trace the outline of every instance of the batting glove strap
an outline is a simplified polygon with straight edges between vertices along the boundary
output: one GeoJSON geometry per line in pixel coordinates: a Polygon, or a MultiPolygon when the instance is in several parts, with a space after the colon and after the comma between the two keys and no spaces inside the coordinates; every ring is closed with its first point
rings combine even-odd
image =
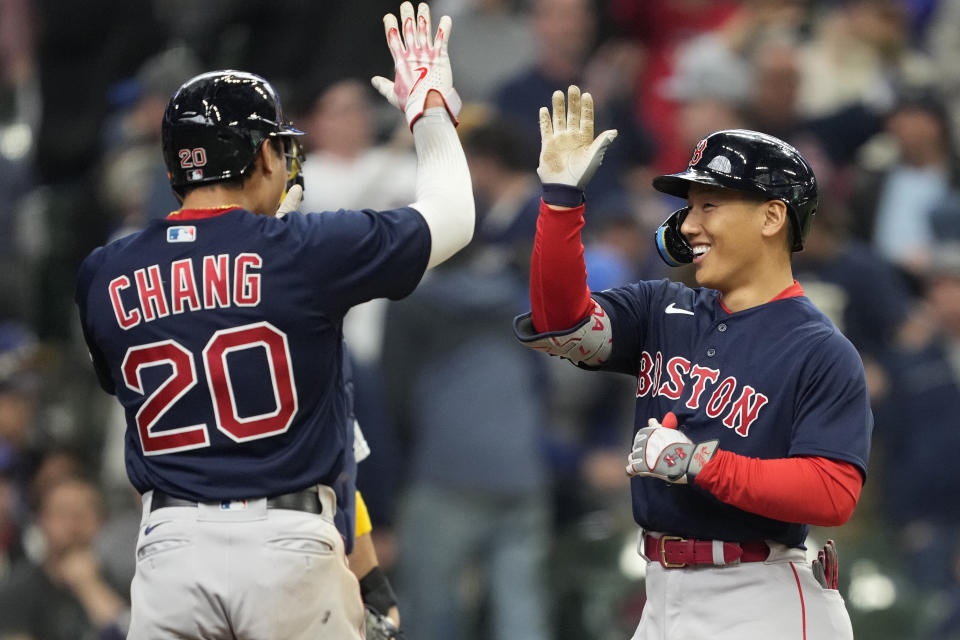
{"type": "Polygon", "coordinates": [[[702,469],[713,457],[718,449],[718,440],[711,440],[696,444],[691,454],[686,474],[689,483],[693,484],[696,476],[702,469]]]}
{"type": "Polygon", "coordinates": [[[577,187],[565,184],[547,183],[542,185],[542,198],[545,204],[574,208],[584,204],[585,200],[584,191],[577,187]]]}

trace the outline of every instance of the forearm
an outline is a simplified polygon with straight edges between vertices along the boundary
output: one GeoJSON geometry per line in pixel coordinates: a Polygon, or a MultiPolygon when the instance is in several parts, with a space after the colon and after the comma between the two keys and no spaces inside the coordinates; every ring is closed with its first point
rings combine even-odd
{"type": "Polygon", "coordinates": [[[396,601],[396,597],[388,580],[379,567],[378,558],[369,532],[355,540],[354,550],[349,557],[349,566],[359,582],[364,603],[379,613],[391,619],[396,625],[400,625],[400,616],[396,601]]]}
{"type": "Polygon", "coordinates": [[[349,567],[359,581],[378,565],[378,561],[371,536],[370,537],[369,533],[355,538],[353,551],[348,557],[348,561],[349,567]]]}
{"type": "Polygon", "coordinates": [[[431,239],[431,251],[427,269],[431,268],[445,261],[469,243],[473,234],[475,219],[475,208],[470,177],[465,156],[449,114],[443,106],[432,106],[428,97],[427,109],[414,125],[413,132],[418,161],[416,200],[411,206],[421,213],[430,229],[431,239]]]}
{"type": "Polygon", "coordinates": [[[588,315],[593,309],[586,280],[586,269],[581,234],[584,223],[584,205],[568,208],[555,208],[541,200],[540,210],[531,261],[530,294],[533,326],[539,332],[560,331],[571,328],[588,315]]]}
{"type": "Polygon", "coordinates": [[[862,487],[862,477],[855,465],[820,457],[800,457],[766,460],[747,457],[720,449],[696,477],[696,484],[726,503],[746,511],[782,521],[824,526],[838,526],[847,521],[852,514],[862,487]]]}

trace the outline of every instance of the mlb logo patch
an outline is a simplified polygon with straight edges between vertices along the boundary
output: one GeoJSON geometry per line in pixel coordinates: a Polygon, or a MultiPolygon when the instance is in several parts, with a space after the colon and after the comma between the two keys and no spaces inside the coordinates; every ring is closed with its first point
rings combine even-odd
{"type": "Polygon", "coordinates": [[[193,169],[187,173],[187,181],[197,181],[203,179],[203,171],[200,169],[193,169]]]}
{"type": "Polygon", "coordinates": [[[167,229],[167,242],[171,243],[184,242],[192,242],[196,240],[196,226],[188,225],[186,226],[174,226],[167,229]]]}
{"type": "Polygon", "coordinates": [[[223,511],[230,511],[247,510],[247,500],[226,500],[220,502],[220,509],[223,511]]]}

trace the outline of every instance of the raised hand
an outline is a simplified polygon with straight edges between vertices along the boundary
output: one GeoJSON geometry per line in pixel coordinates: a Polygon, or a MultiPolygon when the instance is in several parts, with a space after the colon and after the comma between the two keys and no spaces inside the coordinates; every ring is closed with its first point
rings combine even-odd
{"type": "Polygon", "coordinates": [[[564,96],[560,90],[553,93],[553,114],[545,107],[540,107],[539,116],[542,144],[539,164],[537,172],[543,184],[562,184],[584,189],[601,164],[606,148],[617,136],[617,130],[605,130],[594,140],[594,108],[592,96],[588,93],[581,94],[578,86],[570,85],[568,92],[569,109],[565,109],[564,96]]]}
{"type": "Polygon", "coordinates": [[[383,76],[374,76],[371,81],[374,87],[392,104],[403,111],[411,128],[424,111],[427,94],[431,90],[439,92],[452,119],[456,122],[463,102],[453,86],[452,70],[448,53],[448,46],[452,23],[450,16],[442,16],[435,37],[433,36],[429,6],[425,3],[419,3],[416,17],[411,2],[404,2],[400,8],[400,21],[402,30],[393,14],[387,13],[383,19],[387,43],[395,64],[395,77],[392,82],[383,76]]]}

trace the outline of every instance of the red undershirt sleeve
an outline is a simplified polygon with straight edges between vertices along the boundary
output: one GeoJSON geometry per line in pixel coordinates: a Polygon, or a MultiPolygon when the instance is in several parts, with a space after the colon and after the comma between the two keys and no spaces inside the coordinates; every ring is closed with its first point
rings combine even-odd
{"type": "Polygon", "coordinates": [[[581,232],[584,222],[584,206],[560,210],[554,209],[541,200],[538,221],[531,261],[530,294],[533,326],[537,332],[560,331],[572,328],[591,313],[593,308],[587,283],[581,232]]]}
{"type": "Polygon", "coordinates": [[[852,514],[862,487],[863,479],[859,470],[852,464],[821,457],[800,457],[777,459],[758,459],[720,450],[703,468],[696,478],[695,483],[724,502],[746,511],[782,521],[823,526],[838,526],[846,522],[852,514]]]}

